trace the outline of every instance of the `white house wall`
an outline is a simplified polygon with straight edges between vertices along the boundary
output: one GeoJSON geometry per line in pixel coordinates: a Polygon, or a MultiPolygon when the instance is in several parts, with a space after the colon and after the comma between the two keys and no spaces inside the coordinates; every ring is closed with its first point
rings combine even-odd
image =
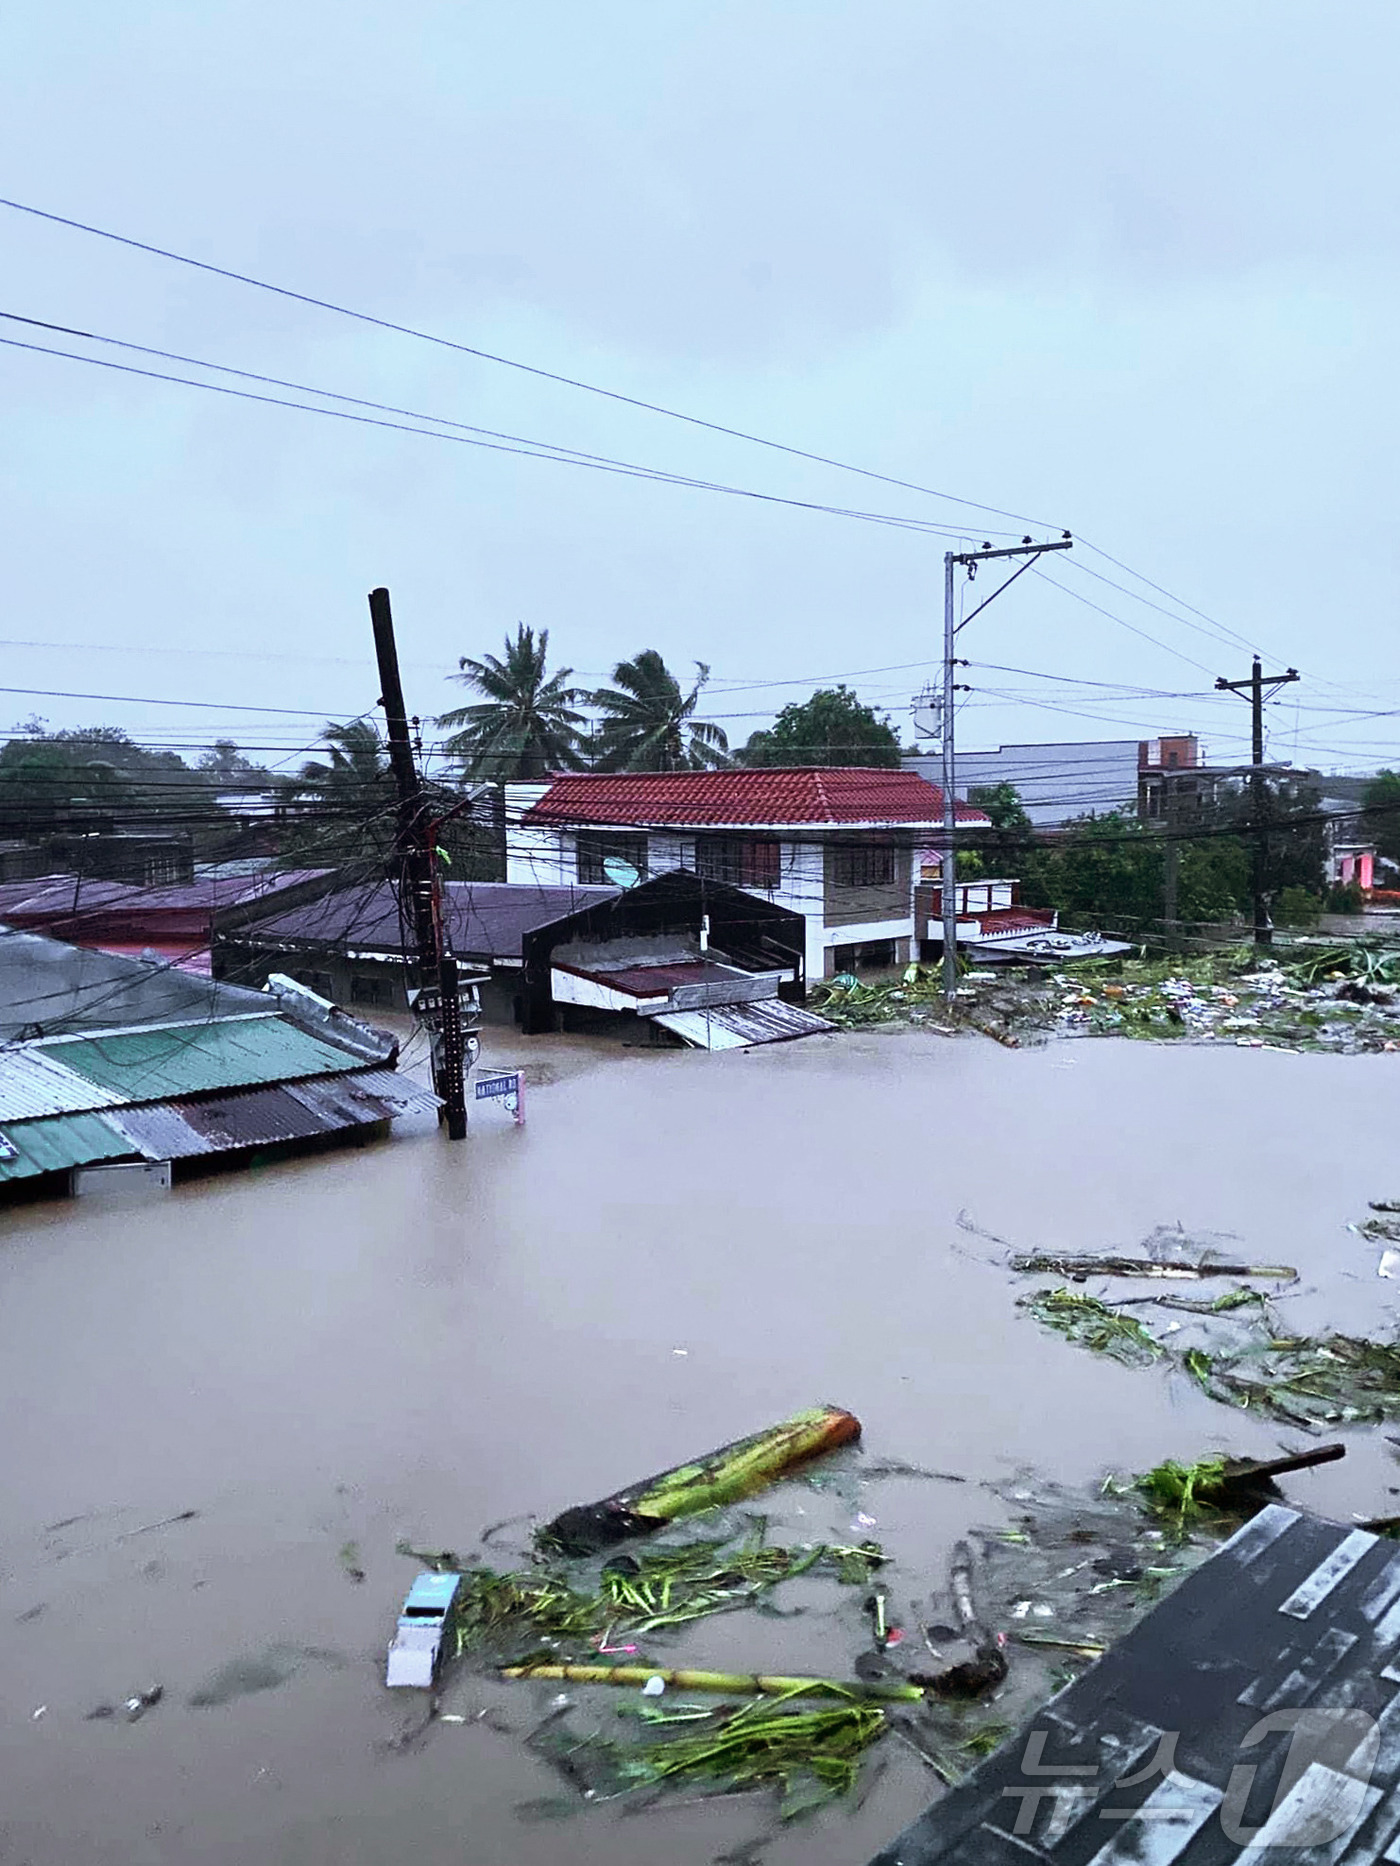
{"type": "MultiPolygon", "coordinates": [[[[835,947],[879,941],[912,939],[915,931],[911,897],[909,911],[897,918],[837,927],[825,926],[825,847],[821,840],[781,841],[780,880],[775,890],[747,890],[779,906],[801,914],[805,923],[805,977],[812,984],[832,970],[827,957],[835,947]]],[[[577,884],[577,832],[569,828],[525,826],[521,817],[545,792],[547,785],[521,784],[506,786],[506,878],[510,883],[571,886],[577,884]]],[[[648,875],[654,875],[682,868],[694,871],[696,859],[695,833],[651,832],[648,836],[648,875]]]]}

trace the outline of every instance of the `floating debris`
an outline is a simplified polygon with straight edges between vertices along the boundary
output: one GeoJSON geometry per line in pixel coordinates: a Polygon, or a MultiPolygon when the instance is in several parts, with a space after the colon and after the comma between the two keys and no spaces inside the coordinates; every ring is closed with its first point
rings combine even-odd
{"type": "Polygon", "coordinates": [[[1019,1298],[1017,1303],[1041,1322],[1077,1344],[1136,1367],[1164,1360],[1196,1382],[1211,1398],[1312,1430],[1335,1424],[1376,1424],[1400,1418],[1400,1342],[1387,1343],[1335,1333],[1314,1338],[1278,1336],[1271,1322],[1268,1302],[1256,1292],[1237,1289],[1206,1305],[1167,1296],[1155,1298],[1154,1306],[1182,1309],[1234,1323],[1234,1335],[1214,1340],[1208,1349],[1194,1344],[1179,1348],[1153,1334],[1144,1322],[1098,1297],[1060,1287],[1019,1298]]]}
{"type": "Polygon", "coordinates": [[[847,1703],[820,1709],[803,1708],[787,1701],[803,1693],[804,1681],[791,1681],[799,1686],[772,1703],[760,1700],[738,1709],[728,1706],[701,1713],[644,1709],[639,1714],[653,1734],[643,1742],[616,1742],[597,1734],[580,1740],[548,1733],[536,1746],[566,1763],[570,1779],[587,1783],[583,1793],[592,1800],[644,1790],[690,1788],[703,1794],[724,1795],[772,1788],[781,1791],[780,1818],[788,1821],[854,1789],[866,1751],[890,1728],[885,1710],[846,1690],[847,1703]]]}
{"type": "Polygon", "coordinates": [[[1279,1496],[1275,1478],[1345,1457],[1345,1446],[1334,1443],[1269,1461],[1230,1458],[1218,1453],[1185,1465],[1169,1458],[1136,1479],[1135,1488],[1143,1494],[1154,1512],[1173,1521],[1178,1530],[1210,1516],[1241,1520],[1279,1496]]]}
{"type": "Polygon", "coordinates": [[[1129,1365],[1147,1365],[1162,1358],[1168,1351],[1138,1319],[1125,1315],[1097,1297],[1061,1287],[1024,1296],[1017,1302],[1039,1321],[1081,1345],[1129,1365]]]}
{"type": "Polygon", "coordinates": [[[705,1540],[649,1551],[644,1556],[614,1555],[600,1570],[595,1591],[587,1592],[558,1569],[537,1566],[528,1571],[501,1574],[484,1567],[467,1572],[455,1605],[455,1653],[538,1649],[542,1642],[572,1642],[602,1650],[616,1637],[643,1637],[752,1605],[779,1583],[820,1568],[847,1584],[862,1585],[886,1558],[878,1544],[819,1544],[797,1549],[765,1545],[760,1532],[736,1547],[726,1541],[705,1540]]]}
{"type": "Polygon", "coordinates": [[[1227,948],[1198,958],[1111,958],[1059,964],[1048,976],[1042,967],[1000,966],[994,973],[963,971],[955,1001],[945,1001],[937,969],[916,965],[893,977],[861,981],[847,973],[827,982],[814,998],[824,1016],[847,1029],[904,1022],[949,1035],[971,1028],[1011,1046],[1050,1036],[1114,1035],[1150,1041],[1231,1042],[1241,1047],[1350,1053],[1400,1049],[1400,994],[1386,988],[1400,983],[1400,947],[1312,945],[1300,940],[1278,948],[1274,963],[1259,967],[1252,947],[1227,948]]]}
{"type": "Polygon", "coordinates": [[[568,1508],[536,1532],[539,1545],[571,1555],[588,1555],[652,1532],[672,1522],[751,1495],[813,1459],[860,1438],[860,1420],[840,1408],[821,1407],[799,1413],[784,1422],[724,1446],[700,1459],[647,1478],[598,1502],[568,1508]]]}
{"type": "Polygon", "coordinates": [[[1021,1274],[1051,1274],[1083,1280],[1092,1275],[1133,1278],[1200,1279],[1224,1276],[1238,1276],[1286,1281],[1297,1281],[1297,1268],[1284,1265],[1250,1265],[1231,1261],[1144,1258],[1115,1254],[1061,1254],[1038,1252],[1012,1256],[1010,1268],[1021,1274]]]}

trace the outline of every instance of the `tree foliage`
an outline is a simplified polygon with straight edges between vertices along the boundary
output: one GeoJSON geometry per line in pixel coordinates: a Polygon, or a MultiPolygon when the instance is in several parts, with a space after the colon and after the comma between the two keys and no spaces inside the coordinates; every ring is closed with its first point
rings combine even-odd
{"type": "Polygon", "coordinates": [[[897,769],[900,763],[900,742],[888,722],[843,684],[816,690],[807,701],[790,703],[781,710],[772,727],[752,734],[739,757],[745,765],[782,766],[868,766],[897,769]]]}
{"type": "Polygon", "coordinates": [[[109,748],[99,740],[58,737],[12,738],[0,750],[0,826],[8,836],[31,837],[68,829],[91,830],[110,827],[119,813],[130,808],[136,798],[132,785],[114,760],[100,754],[109,748]]]}
{"type": "MultiPolygon", "coordinates": [[[[980,858],[983,871],[1019,878],[1025,905],[1056,908],[1068,924],[1086,925],[1138,939],[1162,928],[1166,909],[1167,837],[1127,811],[1078,819],[1053,838],[1036,835],[1014,786],[1004,783],[972,792],[968,798],[991,818],[992,826],[969,835],[969,847],[980,858]]],[[[1176,838],[1177,888],[1176,920],[1187,925],[1228,922],[1247,912],[1251,901],[1251,847],[1237,797],[1201,825],[1207,834],[1176,838]]],[[[1289,827],[1292,815],[1303,813],[1303,799],[1278,800],[1274,822],[1280,845],[1272,858],[1274,871],[1286,877],[1279,886],[1302,886],[1294,877],[1314,873],[1313,824],[1289,827]]]]}
{"type": "Polygon", "coordinates": [[[566,668],[551,676],[547,672],[549,630],[542,630],[537,641],[533,629],[519,623],[514,639],[506,637],[503,658],[488,654],[479,660],[463,656],[455,679],[484,698],[479,702],[440,714],[437,725],[455,729],[445,748],[462,759],[468,778],[498,781],[539,778],[554,770],[579,768],[579,732],[584,719],[573,703],[581,696],[568,684],[573,670],[566,668]]]}
{"type": "Polygon", "coordinates": [[[1379,771],[1374,779],[1367,785],[1363,794],[1363,824],[1365,833],[1373,840],[1379,855],[1394,863],[1400,863],[1400,772],[1387,768],[1379,771]]]}
{"type": "Polygon", "coordinates": [[[598,690],[589,697],[602,716],[596,739],[596,768],[605,771],[669,771],[705,769],[728,762],[728,737],[718,725],[695,718],[699,699],[710,673],[706,664],[697,662],[697,679],[686,694],[657,651],[648,649],[614,666],[612,687],[598,690]]]}

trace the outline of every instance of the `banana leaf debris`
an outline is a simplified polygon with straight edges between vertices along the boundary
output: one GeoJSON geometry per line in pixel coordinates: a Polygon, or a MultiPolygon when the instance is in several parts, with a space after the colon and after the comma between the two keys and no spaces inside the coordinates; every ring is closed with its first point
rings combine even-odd
{"type": "MultiPolygon", "coordinates": [[[[560,1697],[528,1740],[587,1799],[687,1791],[708,1795],[775,1789],[784,1820],[855,1788],[865,1751],[892,1730],[949,1781],[971,1767],[993,1725],[969,1720],[971,1706],[1006,1680],[1005,1641],[982,1622],[974,1594],[972,1551],[959,1542],[947,1580],[948,1623],[929,1622],[917,1641],[895,1622],[921,1610],[885,1578],[890,1557],[874,1538],[783,1543],[769,1536],[767,1519],[732,1507],[764,1484],[793,1475],[821,1495],[824,1479],[807,1468],[825,1449],[855,1443],[860,1422],[841,1409],[821,1407],[553,1520],[535,1533],[515,1567],[491,1566],[449,1548],[399,1548],[452,1587],[452,1611],[443,1635],[447,1668],[435,1687],[450,1690],[452,1671],[506,1683],[601,1688],[591,1726],[578,1729],[576,1700],[560,1697]],[[740,1611],[779,1616],[816,1611],[841,1628],[852,1651],[847,1676],[710,1667],[665,1652],[680,1639],[695,1645],[714,1618],[740,1611]],[[793,1583],[801,1586],[797,1605],[778,1603],[793,1583]],[[652,1540],[634,1550],[614,1546],[644,1535],[652,1540]],[[705,1524],[675,1524],[705,1512],[705,1524]]],[[[867,1481],[943,1478],[946,1474],[894,1461],[868,1466],[867,1481]]],[[[846,1487],[836,1484],[831,1502],[841,1508],[846,1487]]],[[[853,1528],[874,1522],[855,1507],[853,1528]]],[[[482,1538],[494,1550],[497,1528],[482,1538]]]]}
{"type": "Polygon", "coordinates": [[[1299,938],[1277,944],[1273,962],[1260,966],[1252,947],[1227,947],[1196,957],[1089,959],[1048,973],[1043,967],[1006,965],[962,971],[955,1001],[945,1001],[939,969],[917,963],[888,978],[859,980],[847,974],[826,982],[813,1001],[824,1016],[846,1029],[906,1024],[948,1035],[972,1029],[1011,1047],[1052,1037],[1113,1035],[1151,1041],[1232,1043],[1238,1047],[1343,1053],[1400,1050],[1400,946],[1366,941],[1338,943],[1299,938]]]}
{"type": "MultiPolygon", "coordinates": [[[[800,1542],[770,1538],[767,1518],[713,1504],[703,1525],[662,1526],[644,1547],[570,1555],[544,1535],[522,1544],[517,1567],[501,1568],[445,1550],[400,1549],[433,1570],[459,1577],[448,1629],[449,1675],[508,1687],[557,1691],[523,1734],[530,1750],[556,1770],[569,1792],[520,1809],[543,1818],[618,1796],[639,1807],[675,1793],[704,1797],[766,1792],[786,1822],[840,1797],[867,1793],[880,1769],[864,1766],[878,1743],[911,1753],[949,1785],[958,1782],[1027,1715],[1123,1634],[1238,1521],[1278,1494],[1276,1478],[1341,1456],[1342,1446],[1325,1444],[1266,1462],[1209,1454],[1189,1464],[1172,1461],[1089,1494],[1053,1487],[990,1486],[1004,1518],[955,1545],[943,1585],[910,1583],[877,1540],[800,1542]],[[717,1617],[733,1613],[792,1615],[807,1610],[834,1622],[852,1655],[844,1674],[708,1666],[688,1656],[717,1617]]],[[[472,1717],[448,1711],[441,1722],[515,1728],[490,1705],[472,1717]]],[[[867,1481],[941,1475],[898,1463],[868,1467],[867,1481]]],[[[872,1521],[840,1485],[832,1496],[863,1526],[872,1521]]],[[[820,1474],[801,1472],[807,1499],[823,1494],[820,1474]]],[[[681,1469],[714,1473],[717,1455],[681,1469]]]]}
{"type": "Polygon", "coordinates": [[[1346,1447],[1339,1443],[1332,1443],[1268,1461],[1231,1457],[1219,1452],[1185,1465],[1169,1458],[1136,1478],[1134,1487],[1146,1498],[1149,1509],[1181,1530],[1189,1523],[1214,1520],[1233,1526],[1281,1495],[1276,1478],[1344,1458],[1346,1447]]]}
{"type": "MultiPolygon", "coordinates": [[[[1113,1281],[1134,1279],[1251,1278],[1281,1283],[1298,1275],[1289,1265],[1251,1265],[1222,1259],[1215,1233],[1197,1239],[1175,1227],[1160,1227],[1146,1240],[1140,1257],[1125,1254],[1079,1255],[1044,1252],[1012,1254],[1007,1260],[1014,1273],[1067,1277],[1079,1284],[1096,1275],[1105,1278],[1104,1294],[1055,1282],[1018,1298],[1018,1305],[1040,1323],[1078,1345],[1135,1368],[1158,1364],[1183,1374],[1218,1402],[1316,1432],[1335,1425],[1377,1425],[1400,1419],[1400,1339],[1385,1342],[1335,1331],[1311,1336],[1287,1329],[1279,1307],[1280,1293],[1239,1281],[1212,1297],[1196,1299],[1172,1290],[1146,1296],[1109,1295],[1113,1281]],[[1165,1311],[1197,1317],[1193,1328],[1171,1319],[1154,1326],[1149,1311],[1165,1311]]],[[[1390,1236],[1367,1223],[1351,1228],[1374,1241],[1390,1236]]],[[[1388,1274],[1394,1257],[1382,1257],[1380,1274],[1388,1274]]]]}

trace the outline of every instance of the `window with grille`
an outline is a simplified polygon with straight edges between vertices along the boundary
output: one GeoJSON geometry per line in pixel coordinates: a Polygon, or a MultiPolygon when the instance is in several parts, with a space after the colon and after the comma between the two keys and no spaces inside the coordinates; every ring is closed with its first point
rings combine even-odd
{"type": "Polygon", "coordinates": [[[696,847],[696,869],[700,877],[752,890],[775,890],[781,883],[781,845],[775,840],[724,836],[699,836],[696,847]]]}
{"type": "Polygon", "coordinates": [[[896,879],[895,849],[891,846],[874,844],[847,844],[833,850],[833,883],[837,888],[856,889],[892,885],[896,879]]]}
{"type": "Polygon", "coordinates": [[[628,863],[642,879],[647,875],[647,838],[643,835],[580,831],[577,838],[577,878],[581,885],[614,885],[604,866],[608,861],[616,859],[628,863]]]}

